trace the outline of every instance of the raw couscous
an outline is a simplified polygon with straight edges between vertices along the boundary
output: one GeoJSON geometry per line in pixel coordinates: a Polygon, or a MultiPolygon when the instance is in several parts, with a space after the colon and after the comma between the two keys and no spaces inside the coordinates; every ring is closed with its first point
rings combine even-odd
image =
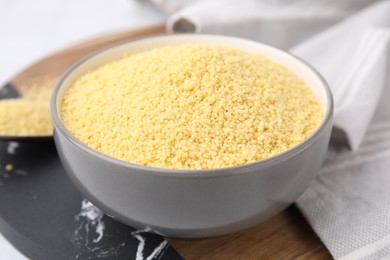
{"type": "Polygon", "coordinates": [[[33,86],[25,95],[20,98],[4,99],[0,101],[0,135],[15,136],[47,136],[52,135],[53,129],[49,107],[49,103],[52,89],[51,86],[42,86],[44,87],[33,86]]]}
{"type": "Polygon", "coordinates": [[[283,66],[269,60],[262,55],[210,44],[184,44],[177,46],[168,46],[130,55],[104,65],[79,77],[65,93],[60,111],[61,119],[69,131],[80,141],[104,154],[127,162],[154,167],[176,169],[207,169],[241,165],[251,162],[268,158],[283,152],[307,139],[319,125],[323,117],[320,103],[310,88],[298,77],[283,66]]]}

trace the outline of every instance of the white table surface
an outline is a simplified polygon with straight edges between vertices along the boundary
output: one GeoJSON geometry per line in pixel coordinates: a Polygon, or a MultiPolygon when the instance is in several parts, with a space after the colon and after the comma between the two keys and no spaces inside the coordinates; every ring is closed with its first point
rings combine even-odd
{"type": "MultiPolygon", "coordinates": [[[[161,23],[165,21],[165,15],[145,1],[135,0],[0,0],[0,86],[20,70],[43,57],[73,43],[102,34],[161,23]]],[[[0,234],[0,260],[11,260],[27,259],[19,252],[0,234]]]]}

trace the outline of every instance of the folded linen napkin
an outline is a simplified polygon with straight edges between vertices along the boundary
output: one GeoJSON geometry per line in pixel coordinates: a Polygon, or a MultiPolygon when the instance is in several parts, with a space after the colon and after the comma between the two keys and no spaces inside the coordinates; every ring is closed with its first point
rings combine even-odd
{"type": "Polygon", "coordinates": [[[186,0],[182,1],[172,0],[152,0],[164,10],[172,15],[168,18],[167,27],[170,32],[193,32],[212,33],[238,36],[256,40],[282,48],[288,48],[296,44],[333,24],[334,24],[374,1],[375,0],[319,0],[315,1],[309,0],[244,0],[240,1],[232,0],[186,0]]]}
{"type": "Polygon", "coordinates": [[[318,177],[303,196],[296,203],[331,253],[337,259],[374,259],[390,257],[390,176],[388,172],[390,165],[390,81],[390,1],[357,1],[353,0],[335,1],[307,1],[303,0],[253,1],[188,0],[176,5],[170,0],[153,0],[173,13],[166,24],[170,32],[183,31],[227,34],[250,38],[285,48],[312,64],[323,75],[330,85],[335,99],[334,136],[327,160],[318,177]],[[348,143],[353,152],[341,144],[348,143]]]}
{"type": "Polygon", "coordinates": [[[290,51],[310,63],[324,76],[331,88],[335,103],[334,119],[335,133],[343,134],[336,141],[346,141],[354,151],[358,149],[375,110],[384,85],[386,64],[386,53],[389,41],[390,23],[390,10],[388,0],[371,6],[340,23],[295,46],[290,51]]]}
{"type": "Polygon", "coordinates": [[[390,176],[388,172],[390,165],[390,47],[390,1],[379,2],[309,40],[295,47],[291,51],[307,60],[323,74],[332,88],[335,101],[335,126],[343,130],[350,146],[355,150],[354,154],[334,146],[339,143],[335,142],[328,153],[327,159],[319,175],[315,181],[298,201],[297,204],[312,226],[336,259],[388,259],[390,255],[390,176]]]}

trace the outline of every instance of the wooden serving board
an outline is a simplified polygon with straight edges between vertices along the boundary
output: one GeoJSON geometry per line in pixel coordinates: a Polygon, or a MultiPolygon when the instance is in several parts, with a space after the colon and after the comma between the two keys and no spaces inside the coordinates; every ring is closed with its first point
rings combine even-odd
{"type": "MultiPolygon", "coordinates": [[[[269,220],[253,228],[233,234],[215,238],[191,240],[177,239],[167,239],[173,248],[186,259],[330,259],[331,257],[329,253],[295,206],[292,206],[283,212],[269,220]]],[[[31,86],[43,84],[54,84],[65,71],[73,64],[85,56],[101,48],[123,41],[156,34],[164,34],[165,30],[163,26],[147,28],[117,33],[90,40],[73,46],[45,58],[29,67],[14,77],[10,83],[18,92],[22,94],[31,86]]]]}

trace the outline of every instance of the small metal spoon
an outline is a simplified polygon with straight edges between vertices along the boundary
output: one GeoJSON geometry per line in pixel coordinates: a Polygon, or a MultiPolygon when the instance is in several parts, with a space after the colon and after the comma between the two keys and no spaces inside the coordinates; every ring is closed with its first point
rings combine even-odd
{"type": "MultiPolygon", "coordinates": [[[[9,142],[9,141],[26,142],[34,142],[38,141],[40,142],[45,141],[45,142],[54,140],[52,135],[36,135],[38,136],[30,135],[25,136],[21,135],[4,135],[0,134],[0,141],[9,142]]],[[[22,96],[18,90],[10,83],[8,83],[0,89],[0,100],[12,98],[17,98],[22,96]]]]}

